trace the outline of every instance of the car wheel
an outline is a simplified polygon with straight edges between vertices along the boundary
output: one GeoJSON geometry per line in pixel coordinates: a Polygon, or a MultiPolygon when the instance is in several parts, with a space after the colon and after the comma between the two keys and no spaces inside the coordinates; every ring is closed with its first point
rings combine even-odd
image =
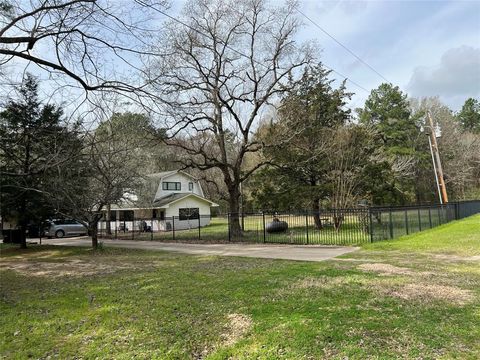
{"type": "Polygon", "coordinates": [[[55,233],[56,238],[63,238],[65,236],[65,232],[62,230],[57,230],[55,233]]]}

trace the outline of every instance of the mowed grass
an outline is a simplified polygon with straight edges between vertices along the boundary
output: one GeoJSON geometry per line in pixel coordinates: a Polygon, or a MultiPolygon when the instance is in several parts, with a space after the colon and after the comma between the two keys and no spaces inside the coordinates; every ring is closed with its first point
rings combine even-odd
{"type": "Polygon", "coordinates": [[[94,252],[88,249],[46,246],[34,246],[24,251],[4,246],[1,256],[0,358],[23,358],[207,359],[322,359],[379,359],[402,358],[443,359],[480,359],[480,215],[396,240],[366,245],[360,250],[335,260],[316,263],[263,259],[197,256],[107,248],[94,252]]]}
{"type": "MultiPolygon", "coordinates": [[[[118,231],[111,236],[120,239],[128,240],[161,241],[171,242],[178,241],[184,241],[206,243],[224,243],[229,241],[255,243],[313,244],[342,245],[349,245],[370,242],[370,235],[366,226],[361,224],[361,219],[365,220],[364,213],[346,215],[341,227],[337,231],[333,226],[331,217],[327,217],[328,221],[321,230],[315,229],[313,216],[295,215],[278,215],[279,220],[288,222],[288,230],[283,233],[269,233],[263,231],[263,215],[246,216],[243,221],[244,232],[241,238],[237,237],[229,238],[228,219],[223,217],[211,218],[209,225],[200,228],[196,227],[196,219],[192,223],[193,229],[169,231],[156,231],[152,233],[147,233],[138,231],[132,232],[129,226],[130,231],[124,232],[118,231]]],[[[265,226],[273,220],[273,215],[265,215],[265,226]]],[[[102,224],[101,234],[105,233],[105,225],[102,224]]]]}
{"type": "Polygon", "coordinates": [[[459,255],[472,255],[470,256],[480,255],[480,215],[476,215],[454,223],[441,225],[441,226],[418,233],[413,236],[405,236],[393,240],[383,241],[363,245],[363,249],[376,250],[399,250],[411,252],[441,253],[459,255]]]}

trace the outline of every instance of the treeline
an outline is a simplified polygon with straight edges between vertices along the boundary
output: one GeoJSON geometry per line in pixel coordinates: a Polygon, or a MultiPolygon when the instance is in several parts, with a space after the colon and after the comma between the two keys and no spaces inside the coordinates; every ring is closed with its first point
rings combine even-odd
{"type": "Polygon", "coordinates": [[[477,99],[468,99],[457,114],[452,111],[437,98],[411,99],[395,85],[385,83],[373,90],[362,108],[358,108],[354,113],[345,106],[351,94],[346,91],[344,82],[337,89],[329,76],[331,72],[320,65],[307,69],[291,91],[283,97],[275,114],[261,125],[256,135],[265,145],[265,149],[257,160],[265,162],[265,166],[252,177],[244,187],[245,210],[268,209],[276,210],[305,209],[317,210],[321,207],[343,208],[364,205],[397,205],[438,202],[438,196],[428,139],[429,129],[425,116],[427,111],[431,112],[437,127],[433,131],[437,134],[447,189],[452,199],[462,200],[480,198],[480,105],[477,99]]]}

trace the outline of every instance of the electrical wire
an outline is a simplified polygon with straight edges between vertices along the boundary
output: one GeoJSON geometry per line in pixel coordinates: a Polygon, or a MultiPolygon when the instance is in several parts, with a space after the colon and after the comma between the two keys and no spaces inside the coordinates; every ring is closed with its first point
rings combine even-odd
{"type": "Polygon", "coordinates": [[[388,83],[392,83],[389,80],[378,71],[361,58],[357,55],[345,45],[338,40],[332,35],[328,32],[299,9],[295,10],[304,17],[321,31],[349,53],[359,61],[366,66],[376,74],[388,83]]]}

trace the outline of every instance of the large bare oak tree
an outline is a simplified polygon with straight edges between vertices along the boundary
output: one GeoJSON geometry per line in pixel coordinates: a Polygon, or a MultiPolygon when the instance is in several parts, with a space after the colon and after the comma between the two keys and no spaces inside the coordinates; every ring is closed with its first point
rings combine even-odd
{"type": "Polygon", "coordinates": [[[157,47],[167,55],[151,68],[151,75],[156,81],[156,89],[166,105],[167,120],[169,124],[169,144],[179,148],[185,155],[181,162],[184,167],[206,170],[215,168],[220,170],[229,195],[229,206],[233,235],[241,235],[241,230],[238,216],[241,183],[264,164],[258,163],[250,167],[246,166],[245,159],[249,154],[261,151],[263,146],[253,135],[262,116],[277,99],[278,95],[288,90],[289,78],[297,76],[302,68],[313,61],[313,50],[312,46],[295,44],[294,37],[301,24],[295,15],[296,5],[290,2],[278,7],[261,0],[219,1],[215,0],[194,0],[186,4],[180,17],[168,23],[157,47]]]}

